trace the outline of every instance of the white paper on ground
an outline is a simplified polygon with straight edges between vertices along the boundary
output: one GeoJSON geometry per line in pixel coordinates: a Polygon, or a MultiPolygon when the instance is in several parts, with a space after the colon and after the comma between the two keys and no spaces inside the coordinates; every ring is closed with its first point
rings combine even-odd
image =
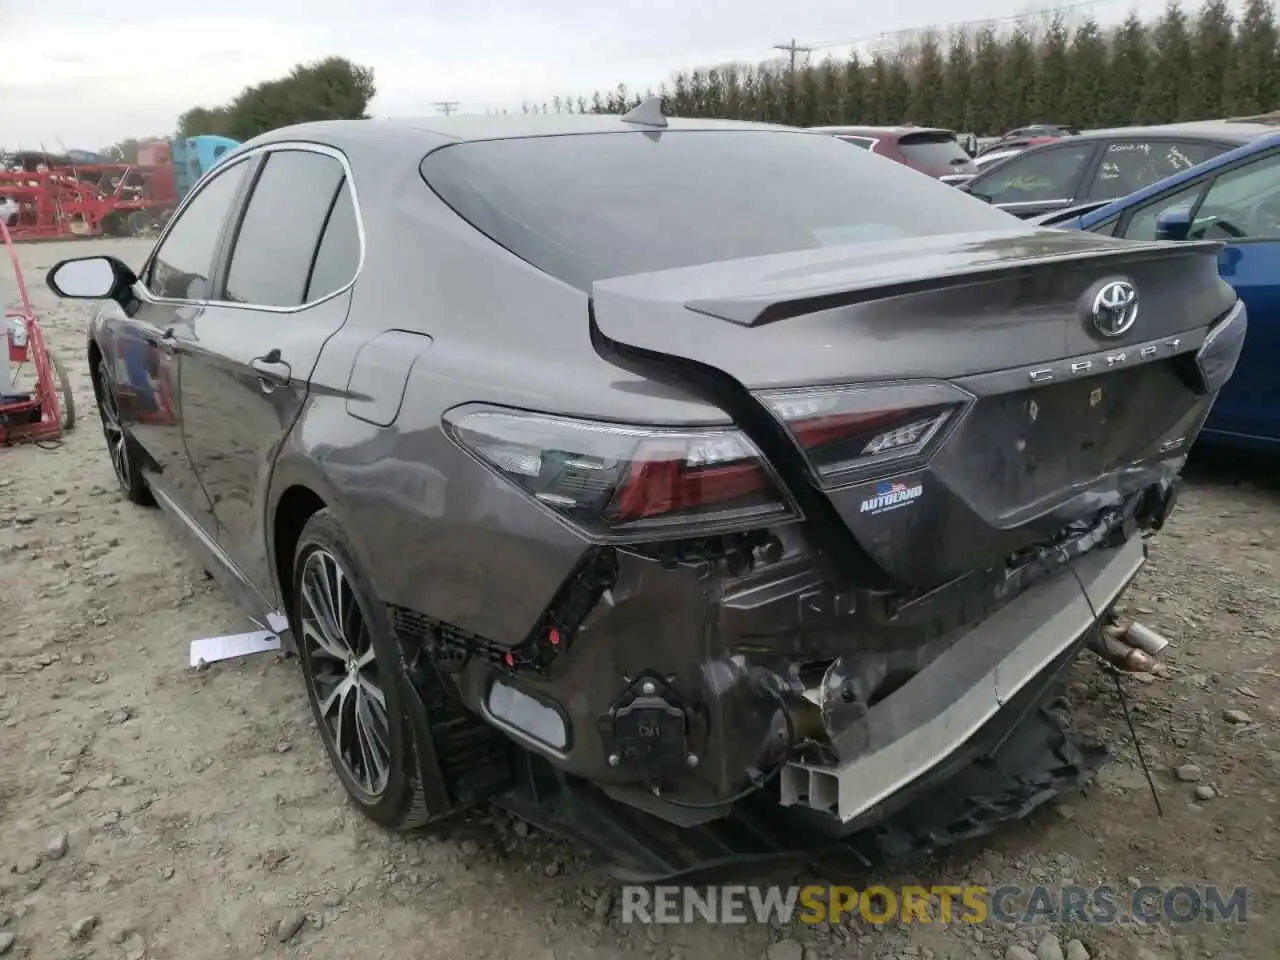
{"type": "Polygon", "coordinates": [[[207,664],[243,656],[280,649],[280,639],[276,634],[269,631],[262,630],[244,633],[199,639],[190,643],[190,666],[195,667],[202,661],[207,664]]]}

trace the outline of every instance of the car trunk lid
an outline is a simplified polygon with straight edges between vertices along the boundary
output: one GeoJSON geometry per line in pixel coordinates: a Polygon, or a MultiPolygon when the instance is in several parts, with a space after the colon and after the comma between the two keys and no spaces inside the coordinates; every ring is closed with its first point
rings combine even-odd
{"type": "Polygon", "coordinates": [[[1217,276],[1216,244],[1132,244],[1084,234],[1021,230],[833,247],[604,280],[593,286],[593,321],[605,340],[643,351],[655,369],[674,357],[726,375],[765,401],[777,390],[829,385],[869,385],[891,391],[928,383],[919,405],[932,411],[937,389],[965,397],[914,459],[881,458],[831,478],[810,467],[808,475],[862,549],[898,581],[932,585],[1054,537],[1066,525],[1092,517],[1172,472],[1170,460],[1185,452],[1212,402],[1189,386],[1176,363],[1199,345],[1209,324],[1228,310],[1236,297],[1217,276]],[[1140,297],[1133,326],[1108,337],[1093,322],[1093,298],[1116,280],[1132,284],[1140,297]]]}

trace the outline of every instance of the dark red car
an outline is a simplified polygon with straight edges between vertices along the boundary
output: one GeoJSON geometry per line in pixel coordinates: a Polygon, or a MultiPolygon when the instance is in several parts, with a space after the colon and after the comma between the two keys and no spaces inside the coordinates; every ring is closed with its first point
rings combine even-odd
{"type": "Polygon", "coordinates": [[[828,133],[840,139],[913,168],[932,177],[944,180],[952,178],[966,179],[978,172],[972,158],[961,145],[954,132],[948,129],[911,126],[878,127],[848,126],[824,126],[809,128],[817,132],[828,133]]]}

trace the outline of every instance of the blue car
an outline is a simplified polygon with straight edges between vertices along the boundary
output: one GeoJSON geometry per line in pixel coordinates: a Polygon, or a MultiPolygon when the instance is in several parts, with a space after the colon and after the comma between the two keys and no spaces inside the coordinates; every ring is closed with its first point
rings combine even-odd
{"type": "Polygon", "coordinates": [[[1280,451],[1280,136],[1279,132],[1254,141],[1114,201],[1090,204],[1036,218],[1037,223],[1062,229],[1085,230],[1133,240],[1225,240],[1219,261],[1220,275],[1235,288],[1248,309],[1249,331],[1235,374],[1222,391],[1201,435],[1201,441],[1280,451]]]}

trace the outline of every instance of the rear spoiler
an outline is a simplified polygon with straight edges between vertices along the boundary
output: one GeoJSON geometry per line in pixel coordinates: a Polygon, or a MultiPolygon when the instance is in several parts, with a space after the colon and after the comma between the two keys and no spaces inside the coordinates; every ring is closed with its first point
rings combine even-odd
{"type": "MultiPolygon", "coordinates": [[[[1027,257],[1003,264],[980,263],[971,267],[955,268],[934,275],[906,278],[889,276],[848,281],[808,290],[801,296],[769,295],[696,299],[685,301],[684,306],[689,310],[746,327],[755,327],[789,318],[854,305],[871,300],[916,293],[955,286],[957,278],[971,277],[983,281],[1008,278],[1051,263],[1106,260],[1121,257],[1131,264],[1136,259],[1145,259],[1141,247],[1148,247],[1147,257],[1160,258],[1168,256],[1168,243],[1156,242],[1122,241],[1113,249],[1075,251],[1027,257]]],[[[1179,241],[1178,248],[1188,253],[1220,251],[1226,244],[1219,240],[1179,241]]]]}

